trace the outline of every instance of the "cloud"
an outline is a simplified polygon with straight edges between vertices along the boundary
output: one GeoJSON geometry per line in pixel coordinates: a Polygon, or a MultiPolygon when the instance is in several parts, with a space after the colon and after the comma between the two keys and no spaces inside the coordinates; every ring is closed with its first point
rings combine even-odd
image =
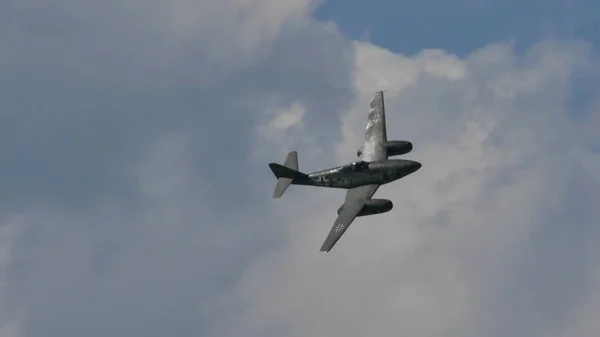
{"type": "Polygon", "coordinates": [[[213,0],[209,1],[177,0],[168,2],[131,0],[121,1],[107,1],[91,4],[68,0],[55,1],[51,4],[36,0],[3,4],[3,17],[0,36],[5,52],[0,60],[5,72],[12,73],[11,69],[28,68],[28,73],[43,72],[56,75],[71,76],[90,81],[101,80],[139,86],[162,87],[185,80],[195,83],[209,84],[225,78],[233,72],[255,64],[268,56],[273,43],[284,28],[297,25],[299,21],[314,9],[319,1],[307,0],[292,0],[274,4],[269,1],[234,0],[225,2],[213,0]],[[36,62],[39,54],[45,54],[44,62],[36,62]]]}
{"type": "Polygon", "coordinates": [[[207,190],[195,175],[193,167],[188,161],[190,148],[187,138],[179,133],[165,136],[149,146],[138,167],[132,169],[131,176],[136,182],[135,203],[121,205],[109,200],[82,214],[71,212],[33,210],[2,223],[2,228],[15,228],[9,247],[11,254],[4,281],[5,292],[1,303],[12,313],[8,326],[20,320],[22,334],[28,336],[49,335],[53,336],[84,334],[90,336],[130,334],[136,336],[187,335],[204,331],[204,316],[200,314],[213,297],[224,291],[237,272],[230,264],[244,264],[244,256],[265,245],[259,237],[248,243],[243,242],[253,231],[269,231],[261,226],[238,228],[245,211],[229,209],[226,215],[209,208],[207,190]]]}
{"type": "MultiPolygon", "coordinates": [[[[582,281],[595,278],[584,261],[595,258],[593,252],[579,250],[582,240],[597,243],[600,238],[593,224],[596,212],[591,202],[599,197],[593,188],[579,189],[579,185],[598,181],[596,170],[581,170],[581,164],[597,158],[596,153],[577,150],[594,144],[581,143],[580,125],[572,119],[566,107],[572,84],[578,73],[592,62],[589,45],[575,41],[545,41],[531,47],[524,55],[517,55],[511,44],[495,44],[483,48],[462,59],[442,51],[427,51],[410,58],[361,42],[354,43],[356,55],[354,82],[357,94],[351,108],[342,115],[342,139],[337,145],[337,161],[350,160],[362,140],[368,100],[374,90],[385,89],[389,139],[407,139],[415,142],[415,152],[407,156],[425,164],[417,174],[379,190],[378,196],[394,200],[394,211],[372,218],[359,218],[332,252],[325,257],[316,253],[344,197],[339,193],[291,188],[279,204],[290,242],[287,248],[269,254],[250,267],[238,284],[235,305],[247,310],[229,315],[224,311],[222,328],[213,335],[354,335],[401,333],[416,336],[450,336],[559,335],[572,316],[586,317],[579,307],[589,291],[595,292],[597,284],[582,281]],[[579,207],[578,215],[570,214],[574,207],[579,207]]],[[[322,162],[315,161],[304,164],[305,170],[322,168],[322,162]]],[[[594,326],[586,326],[586,333],[595,333],[594,326]]]]}
{"type": "MultiPolygon", "coordinates": [[[[247,31],[255,28],[264,43],[250,45],[247,52],[232,40],[220,47],[211,42],[220,36],[197,32],[203,39],[189,35],[190,48],[173,48],[175,33],[154,19],[161,4],[144,7],[119,8],[113,3],[85,6],[62,1],[42,10],[40,2],[7,5],[0,11],[21,19],[2,21],[2,41],[11,53],[3,54],[2,107],[4,122],[0,126],[0,151],[3,155],[0,218],[0,281],[1,287],[0,324],[3,334],[26,335],[188,335],[206,332],[222,291],[227,292],[252,257],[281,243],[276,224],[265,217],[258,223],[249,219],[264,204],[257,198],[256,177],[254,163],[249,162],[253,122],[260,111],[281,111],[303,95],[302,107],[331,106],[345,99],[339,94],[327,104],[320,104],[320,94],[297,89],[307,86],[317,91],[348,76],[342,58],[326,50],[314,50],[301,55],[305,61],[314,63],[308,72],[288,67],[287,46],[339,45],[343,40],[334,29],[324,29],[304,15],[306,2],[261,8],[250,2],[228,4],[251,16],[255,26],[231,31],[245,41],[247,31]],[[35,31],[34,24],[44,20],[67,30],[35,31]],[[205,51],[214,48],[232,59],[210,58],[205,51]],[[272,85],[293,77],[301,81],[277,89],[272,85]],[[278,26],[282,20],[294,27],[291,15],[302,20],[295,29],[278,26]],[[275,9],[282,17],[273,27],[268,23],[275,9]],[[323,81],[313,74],[327,74],[323,81]],[[146,23],[157,23],[152,30],[146,23]]],[[[213,25],[240,14],[224,7],[214,9],[225,16],[210,18],[213,25]]],[[[208,5],[189,2],[188,10],[208,5]]]]}
{"type": "Polygon", "coordinates": [[[426,50],[409,58],[366,42],[347,41],[333,25],[316,22],[309,17],[316,3],[295,0],[280,3],[239,1],[217,2],[179,1],[141,5],[132,0],[123,3],[81,4],[62,0],[47,8],[35,1],[0,6],[2,42],[10,52],[2,55],[1,107],[7,122],[0,126],[3,157],[0,220],[0,332],[11,336],[123,336],[254,336],[404,334],[419,336],[593,335],[598,330],[592,318],[598,303],[598,260],[593,252],[600,239],[595,224],[599,182],[595,130],[583,124],[599,118],[592,99],[583,121],[572,119],[568,104],[575,79],[597,62],[590,45],[577,41],[542,41],[520,56],[509,42],[488,45],[462,58],[441,50],[426,50]],[[385,89],[389,138],[411,140],[416,148],[407,157],[425,165],[415,174],[379,190],[376,197],[392,199],[396,208],[387,214],[358,219],[329,255],[317,252],[344,197],[341,191],[291,187],[280,201],[270,199],[275,181],[265,163],[283,160],[285,152],[298,149],[301,171],[315,170],[353,159],[362,139],[369,97],[378,89],[385,89]]]}
{"type": "Polygon", "coordinates": [[[294,103],[289,108],[282,111],[267,111],[266,116],[269,120],[266,125],[260,125],[257,130],[260,136],[266,137],[272,141],[281,140],[287,138],[294,138],[289,136],[290,132],[303,128],[303,121],[306,109],[302,104],[294,103]]]}

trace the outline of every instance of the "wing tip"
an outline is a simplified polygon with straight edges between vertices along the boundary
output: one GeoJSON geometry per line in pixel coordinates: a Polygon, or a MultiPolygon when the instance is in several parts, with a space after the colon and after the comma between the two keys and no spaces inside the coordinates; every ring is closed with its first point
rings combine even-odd
{"type": "Polygon", "coordinates": [[[336,239],[335,242],[331,243],[331,238],[328,236],[325,240],[320,248],[319,252],[328,253],[333,247],[337,241],[336,239]]]}

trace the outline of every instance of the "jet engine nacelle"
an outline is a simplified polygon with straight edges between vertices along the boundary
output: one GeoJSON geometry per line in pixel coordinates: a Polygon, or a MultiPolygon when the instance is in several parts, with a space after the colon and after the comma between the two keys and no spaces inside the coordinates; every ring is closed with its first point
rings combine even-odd
{"type": "MultiPolygon", "coordinates": [[[[408,153],[412,151],[413,147],[412,143],[408,141],[386,141],[385,145],[388,157],[393,156],[402,155],[408,153]]],[[[360,157],[363,151],[363,148],[360,148],[357,152],[357,156],[360,157]]]]}
{"type": "MultiPolygon", "coordinates": [[[[362,216],[378,214],[383,213],[390,211],[393,207],[393,203],[389,200],[385,199],[368,199],[365,204],[357,216],[362,216]]],[[[337,211],[338,215],[340,213],[344,206],[343,204],[337,211]]]]}
{"type": "Polygon", "coordinates": [[[402,155],[408,153],[412,151],[413,147],[412,143],[408,141],[388,141],[385,145],[386,147],[388,157],[389,156],[393,156],[402,155]]]}

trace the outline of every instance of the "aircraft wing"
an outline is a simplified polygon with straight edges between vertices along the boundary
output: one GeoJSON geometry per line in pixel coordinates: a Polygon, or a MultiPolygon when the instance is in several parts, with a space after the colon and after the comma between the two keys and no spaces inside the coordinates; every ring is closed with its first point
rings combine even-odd
{"type": "Polygon", "coordinates": [[[370,102],[368,120],[365,132],[364,143],[362,149],[361,159],[365,161],[372,161],[385,160],[388,158],[385,144],[387,142],[386,123],[384,100],[383,95],[383,91],[379,91],[375,93],[370,102]]]}
{"type": "Polygon", "coordinates": [[[366,201],[372,197],[379,187],[381,185],[365,185],[349,189],[348,189],[343,207],[334,223],[334,224],[320,250],[323,252],[329,252],[341,237],[356,217],[363,207],[366,201]]]}

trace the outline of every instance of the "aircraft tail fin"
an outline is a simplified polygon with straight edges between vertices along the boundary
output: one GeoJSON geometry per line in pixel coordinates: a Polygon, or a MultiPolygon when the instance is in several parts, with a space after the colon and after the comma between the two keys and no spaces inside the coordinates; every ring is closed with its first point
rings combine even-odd
{"type": "Polygon", "coordinates": [[[270,163],[269,166],[273,173],[277,178],[278,180],[274,191],[273,198],[280,198],[290,185],[296,180],[302,180],[309,179],[307,175],[298,171],[298,160],[296,151],[291,151],[293,152],[289,152],[283,165],[275,163],[270,163]]]}

